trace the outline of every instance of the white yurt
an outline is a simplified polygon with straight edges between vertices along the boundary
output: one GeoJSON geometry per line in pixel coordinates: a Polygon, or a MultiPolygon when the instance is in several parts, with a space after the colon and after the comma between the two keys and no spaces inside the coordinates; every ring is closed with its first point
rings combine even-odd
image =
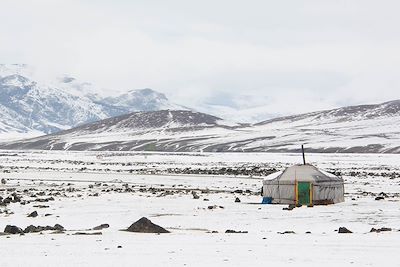
{"type": "Polygon", "coordinates": [[[309,164],[305,164],[304,153],[303,151],[304,164],[291,166],[283,171],[274,173],[266,177],[263,182],[262,194],[263,196],[263,203],[280,204],[311,205],[323,205],[344,202],[344,183],[343,179],[325,171],[316,168],[316,167],[309,164]]]}

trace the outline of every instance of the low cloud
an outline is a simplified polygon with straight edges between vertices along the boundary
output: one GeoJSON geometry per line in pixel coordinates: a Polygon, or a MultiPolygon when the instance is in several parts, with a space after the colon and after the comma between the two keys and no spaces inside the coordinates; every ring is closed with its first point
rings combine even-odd
{"type": "Polygon", "coordinates": [[[400,56],[397,51],[400,44],[399,24],[400,20],[396,12],[400,6],[397,1],[340,1],[324,2],[318,1],[282,3],[274,1],[249,1],[245,2],[219,1],[202,1],[198,3],[183,1],[144,1],[140,3],[133,1],[72,1],[61,0],[15,1],[5,0],[0,11],[3,23],[0,29],[0,60],[4,63],[27,63],[35,66],[43,76],[53,76],[57,73],[68,73],[80,79],[91,81],[99,86],[104,93],[111,95],[118,91],[149,87],[165,93],[176,102],[195,107],[203,107],[208,104],[244,111],[257,109],[266,114],[289,114],[344,105],[383,101],[398,98],[400,56]]]}

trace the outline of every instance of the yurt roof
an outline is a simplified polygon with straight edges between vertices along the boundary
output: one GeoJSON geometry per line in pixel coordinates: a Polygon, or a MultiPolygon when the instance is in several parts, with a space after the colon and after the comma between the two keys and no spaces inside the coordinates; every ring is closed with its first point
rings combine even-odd
{"type": "Polygon", "coordinates": [[[341,178],[322,170],[320,170],[314,166],[309,164],[303,165],[296,165],[286,168],[283,172],[279,172],[271,174],[272,175],[267,176],[265,180],[273,180],[275,179],[281,181],[295,181],[295,180],[299,181],[320,182],[340,182],[344,181],[341,178]]]}

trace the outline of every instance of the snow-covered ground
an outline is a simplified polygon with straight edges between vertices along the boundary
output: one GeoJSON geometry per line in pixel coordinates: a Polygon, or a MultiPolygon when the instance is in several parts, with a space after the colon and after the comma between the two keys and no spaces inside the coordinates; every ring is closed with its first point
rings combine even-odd
{"type": "Polygon", "coordinates": [[[346,202],[329,206],[301,207],[291,211],[283,210],[284,205],[260,205],[261,199],[258,193],[262,183],[262,174],[272,170],[281,170],[290,165],[302,162],[299,154],[237,153],[160,153],[108,152],[46,152],[0,151],[0,178],[7,178],[7,184],[0,186],[0,196],[5,197],[16,191],[29,204],[12,203],[5,207],[0,207],[0,232],[9,224],[24,228],[29,225],[53,225],[57,223],[65,227],[65,233],[54,234],[50,231],[20,235],[0,236],[0,266],[251,266],[400,266],[400,155],[351,154],[307,154],[307,161],[329,171],[340,172],[345,180],[346,202]],[[146,217],[169,230],[170,234],[144,234],[121,231],[142,217],[146,217]],[[238,175],[214,175],[218,170],[236,170],[238,175]],[[351,230],[353,234],[338,234],[335,230],[343,226],[351,230]],[[369,232],[373,228],[390,227],[392,231],[376,233],[369,232]],[[108,223],[109,228],[98,231],[88,230],[98,225],[108,223]],[[77,232],[93,233],[101,231],[102,235],[73,235],[77,232]],[[26,215],[36,210],[39,215],[35,219],[26,215]],[[249,233],[225,234],[228,229],[249,233]],[[192,191],[198,192],[200,199],[193,199],[192,191]],[[55,199],[47,202],[37,202],[50,197],[55,199]],[[384,196],[383,200],[374,200],[378,196],[384,196]],[[293,231],[296,233],[280,234],[286,231],[293,231]],[[234,201],[236,197],[240,198],[240,204],[234,201]],[[245,175],[248,169],[251,175],[245,175]],[[40,208],[36,205],[49,206],[40,208]]]}

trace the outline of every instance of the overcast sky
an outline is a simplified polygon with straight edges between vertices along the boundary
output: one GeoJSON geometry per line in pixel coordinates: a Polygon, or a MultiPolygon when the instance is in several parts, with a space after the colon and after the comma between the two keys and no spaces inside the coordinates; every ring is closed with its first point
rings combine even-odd
{"type": "Polygon", "coordinates": [[[149,87],[165,93],[176,102],[190,106],[210,104],[242,109],[252,108],[270,113],[287,114],[361,103],[372,103],[400,98],[400,1],[343,0],[288,1],[250,0],[243,1],[227,0],[177,1],[91,0],[1,0],[0,11],[0,63],[27,63],[36,66],[46,74],[69,73],[83,80],[91,81],[103,88],[110,88],[109,92],[149,87]]]}

